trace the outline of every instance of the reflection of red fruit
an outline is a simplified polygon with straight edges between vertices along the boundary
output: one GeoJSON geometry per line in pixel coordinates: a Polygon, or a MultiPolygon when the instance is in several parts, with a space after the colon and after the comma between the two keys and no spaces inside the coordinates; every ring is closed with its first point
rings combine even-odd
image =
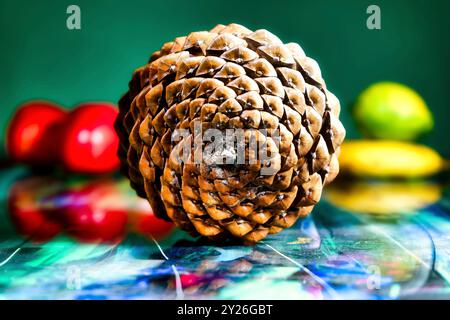
{"type": "Polygon", "coordinates": [[[55,236],[61,231],[61,226],[55,222],[52,221],[46,218],[45,214],[37,209],[35,210],[21,210],[19,207],[10,211],[11,217],[18,233],[36,242],[47,242],[55,236]]]}
{"type": "Polygon", "coordinates": [[[57,123],[61,122],[67,117],[67,113],[63,109],[56,105],[49,102],[41,101],[26,103],[18,109],[9,125],[7,134],[6,143],[7,151],[11,158],[17,161],[35,164],[46,164],[54,162],[56,157],[55,148],[58,144],[55,140],[59,135],[53,135],[50,131],[57,123]]]}
{"type": "Polygon", "coordinates": [[[30,198],[27,193],[22,191],[19,187],[13,187],[8,202],[11,219],[18,233],[36,242],[45,242],[51,239],[59,233],[62,228],[58,223],[51,220],[47,217],[47,213],[34,202],[30,198]]]}
{"type": "Polygon", "coordinates": [[[145,235],[150,235],[159,240],[164,238],[172,232],[174,228],[174,224],[158,218],[150,211],[150,212],[140,214],[138,218],[138,225],[137,227],[139,232],[145,235]]]}
{"type": "Polygon", "coordinates": [[[117,169],[119,165],[119,161],[116,153],[118,146],[118,139],[114,129],[113,125],[118,113],[117,109],[113,105],[105,103],[90,103],[88,104],[80,105],[71,112],[68,119],[63,125],[64,136],[61,151],[60,158],[64,167],[69,171],[83,173],[103,173],[110,172],[117,169]]]}
{"type": "Polygon", "coordinates": [[[81,241],[91,242],[95,241],[104,242],[112,242],[119,241],[124,237],[127,218],[126,212],[122,210],[107,210],[99,208],[95,208],[88,205],[83,205],[81,206],[74,206],[68,207],[60,213],[64,216],[62,217],[67,232],[81,241]]]}
{"type": "Polygon", "coordinates": [[[205,281],[205,278],[201,276],[196,275],[196,274],[189,273],[187,274],[181,274],[180,277],[180,281],[182,285],[183,288],[186,288],[197,285],[205,281]]]}
{"type": "Polygon", "coordinates": [[[46,198],[43,202],[44,207],[49,207],[50,217],[63,225],[66,232],[81,241],[90,242],[113,242],[121,240],[123,238],[127,221],[127,210],[119,208],[109,208],[101,204],[111,191],[107,184],[97,183],[92,183],[78,190],[66,190],[46,198]]]}
{"type": "Polygon", "coordinates": [[[155,215],[147,200],[141,198],[137,198],[134,202],[133,208],[130,212],[130,225],[131,229],[135,232],[143,235],[147,237],[152,237],[158,240],[161,240],[166,237],[172,232],[174,228],[174,224],[158,218],[155,215]]]}

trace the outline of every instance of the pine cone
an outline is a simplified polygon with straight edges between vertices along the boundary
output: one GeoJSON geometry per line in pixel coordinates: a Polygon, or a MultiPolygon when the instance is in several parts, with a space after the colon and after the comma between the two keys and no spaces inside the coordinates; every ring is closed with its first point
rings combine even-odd
{"type": "MultiPolygon", "coordinates": [[[[293,225],[298,218],[308,215],[320,199],[323,187],[334,179],[339,172],[338,153],[346,132],[338,118],[340,110],[339,100],[327,90],[317,63],[306,55],[297,43],[283,44],[279,38],[265,30],[252,31],[236,23],[227,26],[219,25],[210,31],[195,32],[165,44],[151,56],[149,63],[135,70],[127,92],[119,102],[120,112],[115,125],[121,141],[118,153],[121,160],[122,170],[140,196],[148,199],[155,213],[161,218],[173,221],[179,227],[191,233],[214,239],[235,237],[253,243],[293,225]],[[212,153],[199,162],[191,161],[198,147],[192,145],[196,124],[201,124],[202,131],[213,128],[223,132],[227,129],[242,129],[245,135],[243,149],[237,149],[237,143],[231,150],[223,148],[221,153],[212,153]],[[250,162],[251,136],[265,145],[268,157],[250,162]],[[246,153],[245,162],[236,163],[236,155],[238,151],[246,153]],[[188,130],[189,136],[177,137],[179,129],[188,130]],[[218,161],[223,155],[233,162],[223,164],[218,161]],[[181,150],[189,150],[187,159],[180,157],[181,150]],[[262,174],[264,169],[271,169],[270,174],[262,174]],[[264,134],[257,134],[262,129],[266,130],[264,134]]],[[[201,142],[202,148],[212,142],[201,142]]]]}

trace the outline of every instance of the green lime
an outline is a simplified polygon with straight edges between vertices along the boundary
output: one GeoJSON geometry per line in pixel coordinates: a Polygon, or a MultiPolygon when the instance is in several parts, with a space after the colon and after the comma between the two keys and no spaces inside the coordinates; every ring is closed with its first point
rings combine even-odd
{"type": "Polygon", "coordinates": [[[413,140],[423,134],[433,129],[433,118],[431,113],[422,97],[414,90],[404,85],[391,82],[380,82],[370,86],[360,94],[355,103],[353,110],[353,115],[356,122],[365,135],[374,138],[400,140],[413,140]]]}

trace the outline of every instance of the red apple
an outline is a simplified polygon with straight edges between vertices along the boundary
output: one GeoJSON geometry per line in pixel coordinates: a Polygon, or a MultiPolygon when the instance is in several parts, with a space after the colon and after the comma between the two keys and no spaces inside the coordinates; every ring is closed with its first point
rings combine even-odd
{"type": "Polygon", "coordinates": [[[117,109],[114,105],[106,103],[89,103],[78,106],[70,112],[69,117],[63,125],[65,127],[61,130],[63,137],[63,141],[60,152],[60,159],[64,168],[69,171],[80,173],[105,173],[115,171],[119,166],[119,160],[116,153],[118,146],[118,138],[114,129],[113,125],[118,113],[117,109]]]}
{"type": "Polygon", "coordinates": [[[15,113],[7,131],[6,144],[7,151],[11,158],[17,161],[33,164],[49,164],[56,161],[56,150],[60,143],[55,140],[59,135],[54,135],[51,129],[59,123],[64,121],[67,116],[67,112],[55,104],[45,101],[34,101],[22,105],[15,113]]]}

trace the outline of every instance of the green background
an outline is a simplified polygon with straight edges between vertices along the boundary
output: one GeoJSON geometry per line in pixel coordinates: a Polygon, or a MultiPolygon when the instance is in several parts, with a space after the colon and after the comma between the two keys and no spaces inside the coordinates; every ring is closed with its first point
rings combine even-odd
{"type": "Polygon", "coordinates": [[[126,88],[133,69],[145,63],[151,53],[173,38],[194,31],[209,29],[220,23],[236,22],[253,29],[266,28],[286,42],[298,42],[307,54],[319,62],[328,87],[340,98],[343,108],[342,118],[351,139],[358,136],[349,114],[348,107],[360,91],[372,82],[387,80],[402,82],[414,88],[424,97],[434,114],[436,124],[435,131],[423,140],[435,147],[445,156],[450,156],[450,145],[447,141],[450,130],[447,123],[449,118],[448,93],[450,62],[449,23],[450,1],[380,1],[328,1],[324,0],[306,1],[250,1],[242,0],[212,1],[202,0],[164,1],[74,0],[39,0],[0,0],[0,137],[3,141],[7,123],[17,106],[25,101],[38,98],[52,100],[68,108],[86,100],[103,100],[116,102],[126,88]],[[382,30],[367,30],[366,25],[366,9],[372,3],[381,7],[382,30]],[[82,29],[73,31],[66,29],[66,8],[71,4],[80,5],[82,29]]]}

